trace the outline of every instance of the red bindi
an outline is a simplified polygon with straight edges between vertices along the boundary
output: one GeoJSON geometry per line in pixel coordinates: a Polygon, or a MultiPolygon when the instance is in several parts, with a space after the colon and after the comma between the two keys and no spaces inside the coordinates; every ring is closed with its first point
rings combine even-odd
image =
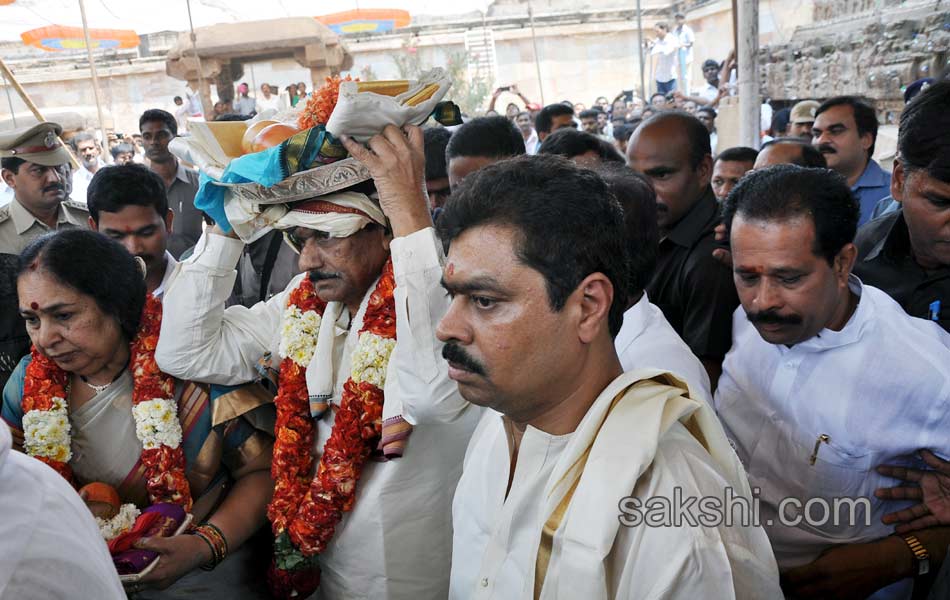
{"type": "Polygon", "coordinates": [[[38,310],[39,308],[39,307],[38,303],[34,302],[31,302],[30,307],[34,310],[38,310]]]}

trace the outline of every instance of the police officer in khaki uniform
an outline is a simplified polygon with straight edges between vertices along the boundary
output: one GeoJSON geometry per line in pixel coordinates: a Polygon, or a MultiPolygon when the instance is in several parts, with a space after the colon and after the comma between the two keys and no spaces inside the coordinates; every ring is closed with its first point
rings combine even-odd
{"type": "Polygon", "coordinates": [[[71,186],[71,157],[58,137],[62,131],[61,125],[50,122],[43,122],[33,126],[0,133],[0,177],[15,192],[12,203],[0,208],[0,253],[18,254],[34,239],[50,231],[77,227],[88,228],[88,211],[84,203],[67,199],[71,186]]]}

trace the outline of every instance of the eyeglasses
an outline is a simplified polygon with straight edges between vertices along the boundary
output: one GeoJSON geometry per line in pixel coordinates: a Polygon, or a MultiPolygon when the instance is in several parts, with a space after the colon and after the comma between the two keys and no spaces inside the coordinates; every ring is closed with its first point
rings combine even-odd
{"type": "Polygon", "coordinates": [[[321,231],[303,228],[297,228],[284,231],[284,239],[293,250],[299,255],[307,243],[311,239],[318,243],[326,242],[331,239],[329,233],[321,231]],[[298,230],[306,233],[298,233],[298,230]]]}

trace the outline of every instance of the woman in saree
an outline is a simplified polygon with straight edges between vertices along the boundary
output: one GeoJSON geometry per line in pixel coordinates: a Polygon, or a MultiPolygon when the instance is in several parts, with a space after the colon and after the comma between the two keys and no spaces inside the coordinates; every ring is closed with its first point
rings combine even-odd
{"type": "Polygon", "coordinates": [[[264,432],[273,422],[273,410],[266,395],[251,388],[222,389],[175,380],[159,372],[153,356],[161,320],[161,303],[147,294],[140,264],[120,244],[95,232],[68,229],[35,240],[20,256],[17,274],[18,305],[33,346],[30,354],[19,363],[3,391],[2,417],[12,431],[15,447],[52,466],[78,488],[93,481],[107,483],[117,490],[122,503],[133,503],[141,510],[154,503],[177,503],[193,516],[191,534],[140,539],[134,548],[157,552],[160,558],[151,571],[126,589],[137,598],[266,598],[263,574],[267,559],[255,561],[248,540],[264,523],[273,485],[269,474],[273,438],[264,432]]]}

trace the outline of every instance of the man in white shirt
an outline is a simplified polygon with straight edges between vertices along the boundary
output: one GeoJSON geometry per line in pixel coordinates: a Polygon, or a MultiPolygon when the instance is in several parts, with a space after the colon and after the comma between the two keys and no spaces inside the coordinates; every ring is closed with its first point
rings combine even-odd
{"type": "Polygon", "coordinates": [[[0,600],[87,598],[110,600],[124,600],[126,596],[106,546],[88,508],[79,496],[61,476],[39,461],[13,450],[10,427],[0,420],[0,510],[4,516],[0,523],[0,600]]]}
{"type": "Polygon", "coordinates": [[[262,113],[263,111],[272,109],[276,111],[280,109],[280,99],[278,95],[273,93],[270,85],[266,83],[261,85],[260,92],[262,93],[256,99],[256,104],[255,109],[257,113],[262,113]]]}
{"type": "Polygon", "coordinates": [[[676,25],[674,31],[680,46],[678,53],[678,78],[681,83],[680,87],[682,92],[688,96],[690,93],[690,86],[691,68],[693,61],[693,48],[695,40],[695,35],[693,31],[686,23],[686,19],[685,15],[681,13],[676,13],[675,18],[676,25]]]}
{"type": "Polygon", "coordinates": [[[663,21],[654,26],[657,37],[651,48],[651,55],[656,57],[654,67],[654,78],[656,82],[658,93],[667,94],[676,90],[676,76],[677,54],[679,47],[679,42],[675,35],[670,34],[669,25],[663,21]]]}
{"type": "Polygon", "coordinates": [[[525,149],[525,153],[529,155],[533,155],[537,153],[538,147],[540,143],[538,135],[533,125],[533,120],[529,112],[521,112],[515,117],[515,122],[524,139],[525,149]]]}
{"type": "Polygon", "coordinates": [[[436,330],[451,374],[466,401],[486,408],[469,445],[453,505],[454,536],[450,599],[495,598],[506,600],[569,598],[780,598],[777,573],[764,531],[759,527],[682,524],[661,514],[659,521],[673,526],[657,528],[638,519],[640,504],[656,498],[723,496],[725,490],[747,499],[752,496],[743,472],[709,405],[661,369],[638,369],[624,374],[613,344],[626,306],[627,255],[621,209],[598,175],[556,155],[514,157],[472,173],[454,192],[439,221],[440,236],[450,247],[442,279],[453,301],[436,330]]]}
{"type": "Polygon", "coordinates": [[[86,190],[95,173],[106,164],[99,158],[100,154],[99,147],[93,135],[87,132],[80,132],[71,139],[70,143],[80,163],[80,167],[72,172],[72,188],[71,199],[86,202],[86,190]]]}
{"type": "MultiPolygon", "coordinates": [[[[303,274],[293,279],[284,292],[249,309],[241,306],[224,307],[244,244],[218,226],[201,237],[192,256],[180,264],[164,296],[164,315],[156,359],[163,371],[185,379],[216,383],[236,383],[256,378],[260,364],[283,362],[282,377],[292,370],[306,375],[304,410],[316,419],[312,430],[314,460],[325,473],[325,453],[331,433],[340,438],[335,425],[346,386],[355,385],[357,373],[374,372],[385,400],[382,409],[382,450],[395,460],[364,462],[355,487],[355,501],[333,530],[297,515],[291,523],[325,532],[330,539],[319,553],[320,581],[317,598],[432,599],[447,597],[451,550],[450,506],[466,445],[478,415],[466,408],[439,355],[441,348],[433,332],[449,301],[438,284],[444,256],[434,232],[424,190],[423,130],[390,127],[370,141],[373,152],[348,139],[343,142],[351,155],[364,161],[374,179],[379,201],[369,199],[367,183],[321,196],[295,204],[276,226],[288,229],[288,239],[300,253],[299,265],[303,274]],[[366,364],[367,354],[382,351],[366,347],[364,325],[394,327],[396,340],[384,365],[366,364]],[[327,302],[315,332],[297,328],[307,326],[294,299],[306,294],[306,278],[319,298],[327,302]],[[363,323],[371,304],[379,310],[379,300],[393,303],[394,319],[383,323],[363,323]],[[377,288],[384,276],[394,278],[393,288],[377,288]],[[309,356],[298,359],[295,348],[309,348],[309,356]],[[384,270],[391,258],[393,276],[384,270]]],[[[276,497],[288,466],[280,458],[283,446],[299,435],[285,419],[275,449],[276,497]]],[[[285,539],[299,530],[275,527],[285,539]]],[[[284,419],[278,404],[278,425],[284,419]]],[[[271,519],[279,507],[271,505],[271,519]]]]}
{"type": "Polygon", "coordinates": [[[141,258],[145,266],[147,292],[157,297],[161,296],[177,262],[167,249],[168,239],[172,232],[174,213],[169,209],[166,191],[161,177],[143,165],[129,163],[102,170],[93,177],[88,189],[89,227],[119,242],[133,255],[141,258]]]}
{"type": "Polygon", "coordinates": [[[714,400],[721,420],[748,472],[751,485],[760,489],[761,515],[783,576],[783,590],[790,597],[909,599],[914,576],[939,567],[950,539],[946,527],[916,531],[916,540],[896,535],[881,517],[907,505],[874,497],[874,489],[895,483],[874,470],[879,464],[921,466],[916,450],[928,447],[944,457],[950,454],[950,337],[937,324],[908,316],[895,301],[878,289],[863,284],[851,274],[857,251],[853,241],[859,208],[844,179],[826,170],[780,165],[748,173],[728,197],[723,208],[724,222],[730,233],[734,276],[741,303],[734,316],[734,344],[725,361],[714,400]],[[929,565],[915,556],[919,544],[929,553],[929,565]]]}
{"type": "Polygon", "coordinates": [[[712,402],[709,377],[703,365],[669,323],[659,308],[650,302],[645,289],[655,270],[657,251],[660,239],[657,221],[656,194],[652,186],[644,177],[622,165],[603,164],[597,171],[603,178],[623,208],[627,245],[630,250],[628,299],[622,325],[615,339],[615,347],[624,371],[652,367],[675,374],[706,401],[712,402]]]}

